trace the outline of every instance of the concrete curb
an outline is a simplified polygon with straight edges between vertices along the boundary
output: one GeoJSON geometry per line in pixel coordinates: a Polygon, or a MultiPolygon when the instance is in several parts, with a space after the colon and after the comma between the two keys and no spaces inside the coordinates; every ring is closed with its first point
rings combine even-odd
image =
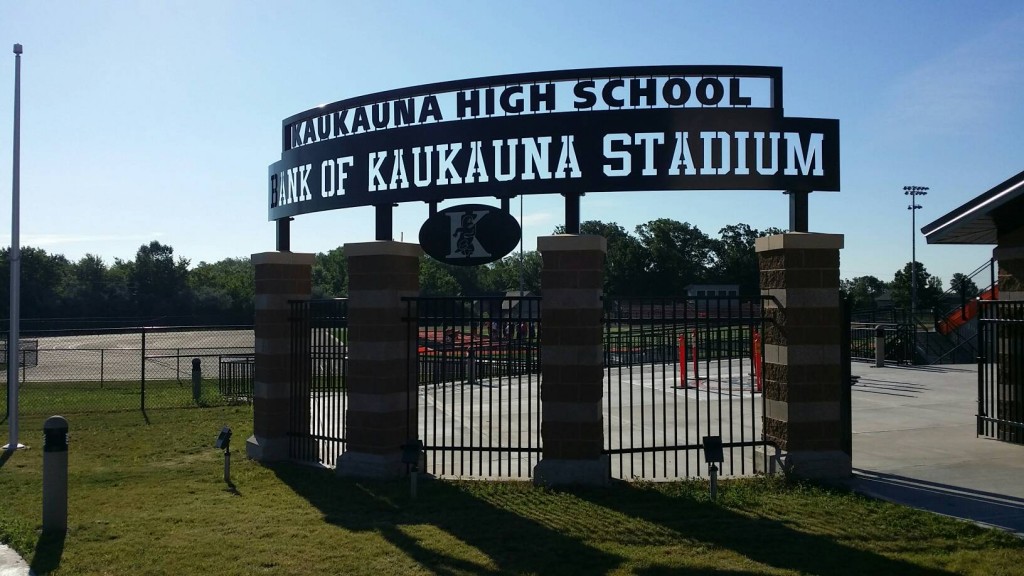
{"type": "Polygon", "coordinates": [[[31,574],[29,565],[15,551],[0,543],[0,576],[27,576],[31,574]]]}

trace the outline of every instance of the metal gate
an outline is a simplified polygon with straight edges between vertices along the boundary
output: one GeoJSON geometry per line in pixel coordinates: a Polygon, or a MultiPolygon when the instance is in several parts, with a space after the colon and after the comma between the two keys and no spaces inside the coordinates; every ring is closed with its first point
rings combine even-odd
{"type": "Polygon", "coordinates": [[[765,406],[761,392],[763,308],[761,298],[716,297],[691,299],[623,299],[608,301],[605,308],[605,453],[610,455],[611,476],[622,479],[666,479],[708,475],[708,464],[702,460],[703,437],[714,436],[721,438],[725,457],[721,472],[726,475],[754,474],[754,459],[767,459],[767,451],[756,452],[769,444],[761,436],[761,417],[765,406]]]}
{"type": "Polygon", "coordinates": [[[979,310],[979,331],[977,435],[1024,445],[1024,301],[994,301],[978,300],[979,310]]]}
{"type": "Polygon", "coordinates": [[[289,416],[289,454],[292,459],[334,467],[345,446],[345,418],[347,403],[346,387],[347,349],[347,299],[299,301],[290,302],[291,362],[291,412],[289,416]]]}
{"type": "Polygon", "coordinates": [[[536,297],[502,297],[482,298],[423,297],[407,299],[407,320],[415,325],[416,344],[411,347],[416,372],[418,421],[408,437],[422,439],[427,473],[442,476],[530,477],[541,452],[540,417],[540,299],[536,297]]]}

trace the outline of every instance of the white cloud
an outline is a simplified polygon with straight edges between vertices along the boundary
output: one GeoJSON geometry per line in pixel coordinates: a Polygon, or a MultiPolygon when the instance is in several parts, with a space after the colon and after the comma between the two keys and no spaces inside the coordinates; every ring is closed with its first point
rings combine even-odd
{"type": "MultiPolygon", "coordinates": [[[[161,237],[165,234],[161,232],[151,232],[153,233],[120,235],[110,234],[33,234],[22,236],[19,243],[24,246],[42,247],[97,242],[142,241],[146,241],[161,237]]],[[[10,235],[3,236],[5,244],[10,244],[10,235]]]]}

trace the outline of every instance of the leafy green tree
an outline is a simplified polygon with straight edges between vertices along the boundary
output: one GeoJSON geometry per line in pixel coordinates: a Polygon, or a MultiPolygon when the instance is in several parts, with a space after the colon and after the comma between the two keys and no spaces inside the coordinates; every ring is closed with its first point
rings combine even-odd
{"type": "Polygon", "coordinates": [[[420,295],[425,296],[462,296],[461,287],[456,279],[449,271],[447,266],[437,260],[424,255],[420,260],[419,276],[420,286],[420,295]]]}
{"type": "Polygon", "coordinates": [[[115,290],[112,286],[108,268],[100,257],[92,254],[87,254],[77,262],[70,265],[70,272],[66,280],[67,284],[66,291],[65,314],[72,317],[92,317],[117,315],[119,311],[119,303],[115,305],[111,297],[115,290]]]}
{"type": "Polygon", "coordinates": [[[742,223],[728,226],[719,230],[719,239],[713,242],[714,264],[708,271],[708,281],[714,283],[739,285],[741,295],[757,295],[760,291],[760,275],[759,264],[755,248],[756,238],[782,233],[779,228],[769,228],[763,231],[753,228],[746,224],[742,223]]]}
{"type": "Polygon", "coordinates": [[[348,295],[348,285],[347,262],[344,255],[344,247],[337,247],[325,253],[316,253],[312,273],[313,295],[318,298],[329,297],[342,297],[348,295]]]}
{"type": "Polygon", "coordinates": [[[188,275],[189,260],[182,258],[175,259],[173,247],[153,241],[138,248],[135,260],[127,268],[128,279],[135,292],[135,301],[140,313],[145,316],[181,315],[188,311],[189,298],[188,275]]]}
{"type": "Polygon", "coordinates": [[[193,297],[193,313],[222,318],[228,322],[247,323],[252,322],[254,313],[255,279],[254,268],[249,258],[229,258],[213,263],[202,262],[189,272],[188,283],[193,297]]]}
{"type": "Polygon", "coordinates": [[[876,277],[868,275],[856,277],[852,279],[845,279],[841,282],[840,289],[843,294],[847,297],[852,309],[856,310],[863,309],[874,308],[876,304],[876,300],[888,289],[888,285],[876,277]]]}
{"type": "Polygon", "coordinates": [[[520,272],[522,272],[523,291],[539,294],[541,289],[540,279],[542,264],[541,256],[539,251],[525,251],[521,257],[518,252],[514,252],[492,264],[490,273],[493,279],[492,288],[497,292],[520,291],[520,272]]]}
{"type": "MultiPolygon", "coordinates": [[[[20,313],[23,318],[55,317],[62,315],[66,294],[66,280],[70,273],[71,265],[63,255],[55,254],[48,254],[45,250],[32,247],[23,247],[20,251],[21,256],[20,275],[20,313]]],[[[0,253],[0,277],[6,279],[0,289],[1,309],[5,312],[5,316],[9,318],[10,304],[10,249],[3,249],[0,253]]]]}
{"type": "Polygon", "coordinates": [[[636,232],[645,250],[645,274],[637,287],[637,295],[648,296],[664,296],[668,297],[682,295],[689,284],[706,283],[709,275],[708,271],[714,262],[713,243],[712,239],[695,226],[662,217],[636,227],[636,232]]]}
{"type": "MultiPolygon", "coordinates": [[[[916,262],[917,296],[917,309],[924,310],[932,308],[940,304],[943,293],[942,283],[940,279],[929,274],[921,262],[916,262]]],[[[900,307],[909,308],[911,299],[912,263],[908,262],[902,270],[898,270],[895,274],[891,286],[894,304],[900,307]]]]}
{"type": "Polygon", "coordinates": [[[952,277],[950,283],[951,289],[963,299],[971,299],[977,297],[980,291],[975,282],[968,276],[962,273],[955,273],[952,277]]]}

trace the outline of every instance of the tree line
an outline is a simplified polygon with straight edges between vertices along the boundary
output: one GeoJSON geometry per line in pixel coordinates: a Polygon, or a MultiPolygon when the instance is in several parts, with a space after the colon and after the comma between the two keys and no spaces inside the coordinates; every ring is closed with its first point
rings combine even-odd
{"type": "Polygon", "coordinates": [[[912,281],[915,276],[914,271],[916,266],[916,297],[918,310],[934,310],[945,313],[947,304],[947,295],[962,301],[976,297],[980,294],[980,289],[971,277],[963,273],[955,273],[951,278],[949,291],[944,290],[942,280],[930,274],[921,262],[913,263],[909,262],[901,269],[896,271],[891,281],[884,281],[874,276],[863,276],[842,280],[840,288],[854,310],[878,308],[880,302],[891,302],[891,307],[909,309],[912,296],[912,281]]]}
{"type": "MultiPolygon", "coordinates": [[[[251,323],[254,314],[254,269],[248,256],[192,266],[188,259],[175,255],[173,247],[154,241],[139,247],[133,260],[115,259],[109,267],[100,256],[89,254],[77,261],[33,247],[22,248],[21,283],[21,317],[27,319],[128,319],[143,323],[251,323]]],[[[685,295],[688,286],[695,284],[737,284],[741,295],[759,294],[759,271],[754,245],[756,238],[783,232],[776,228],[759,230],[742,223],[723,227],[714,238],[690,223],[664,218],[637,225],[631,232],[615,222],[589,221],[581,223],[580,233],[604,236],[608,240],[604,289],[607,296],[676,297],[685,295]]],[[[537,251],[515,252],[487,266],[463,267],[447,265],[424,256],[420,263],[421,294],[428,296],[478,296],[520,291],[541,294],[541,256],[537,251]]],[[[887,291],[896,306],[904,306],[910,301],[910,263],[888,282],[869,275],[842,281],[841,288],[856,308],[873,307],[887,291]]],[[[343,247],[316,254],[313,270],[313,298],[345,297],[349,287],[343,247]]],[[[943,295],[942,282],[918,263],[918,302],[921,309],[938,304],[943,295]]],[[[951,281],[955,289],[970,298],[979,292],[973,280],[959,273],[951,281]]],[[[5,318],[9,309],[9,282],[0,282],[0,311],[5,318]]],[[[0,250],[0,278],[9,278],[8,248],[0,250]]]]}

